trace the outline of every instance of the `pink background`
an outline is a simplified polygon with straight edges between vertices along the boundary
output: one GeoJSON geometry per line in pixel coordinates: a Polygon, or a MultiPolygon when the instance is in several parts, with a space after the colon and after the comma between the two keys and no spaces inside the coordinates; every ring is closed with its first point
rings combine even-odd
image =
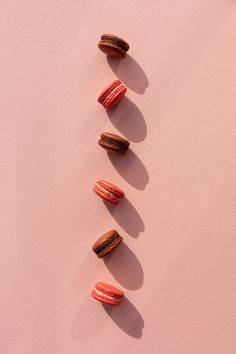
{"type": "Polygon", "coordinates": [[[167,354],[235,354],[236,298],[236,157],[236,110],[235,105],[236,83],[236,2],[232,0],[135,0],[108,1],[56,0],[1,0],[0,5],[0,97],[1,101],[0,142],[0,199],[0,270],[1,278],[0,307],[0,352],[4,354],[150,353],[167,354]],[[90,292],[97,280],[107,281],[125,290],[126,298],[122,307],[112,310],[91,299],[90,292]],[[97,48],[98,37],[105,32],[119,34],[130,43],[130,56],[121,61],[107,59],[97,48]],[[108,115],[96,101],[97,95],[116,76],[128,86],[127,96],[116,110],[108,115]],[[96,258],[90,249],[96,237],[114,227],[123,235],[125,243],[105,262],[96,258]],[[128,198],[116,209],[108,207],[91,191],[94,181],[100,177],[111,181],[124,189],[128,198]],[[101,131],[119,132],[130,140],[132,151],[125,157],[110,157],[96,143],[101,131]]]}

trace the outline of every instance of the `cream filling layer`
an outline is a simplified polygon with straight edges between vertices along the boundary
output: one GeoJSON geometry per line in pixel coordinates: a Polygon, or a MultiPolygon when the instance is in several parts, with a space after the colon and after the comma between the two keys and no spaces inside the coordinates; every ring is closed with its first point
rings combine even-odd
{"type": "Polygon", "coordinates": [[[120,84],[113,89],[105,98],[102,103],[104,106],[105,102],[106,102],[112,98],[112,96],[114,96],[116,92],[118,92],[119,89],[124,86],[122,83],[120,84]]]}
{"type": "Polygon", "coordinates": [[[119,299],[113,296],[108,295],[99,290],[95,288],[94,287],[94,292],[98,295],[102,296],[107,299],[114,301],[119,302],[119,299]]]}

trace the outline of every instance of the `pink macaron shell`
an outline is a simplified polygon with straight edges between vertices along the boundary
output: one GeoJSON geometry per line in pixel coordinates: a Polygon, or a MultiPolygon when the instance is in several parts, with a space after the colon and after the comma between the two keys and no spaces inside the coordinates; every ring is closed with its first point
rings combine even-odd
{"type": "Polygon", "coordinates": [[[96,183],[102,187],[102,188],[106,189],[116,196],[119,199],[123,199],[125,196],[125,194],[120,188],[113,184],[105,180],[101,179],[96,182],[96,183]]]}
{"type": "Polygon", "coordinates": [[[106,87],[101,93],[98,97],[98,102],[101,103],[102,103],[103,100],[107,94],[111,91],[116,87],[121,84],[121,81],[119,80],[115,80],[108,85],[106,87]]]}
{"type": "Polygon", "coordinates": [[[96,185],[93,187],[93,191],[100,197],[104,200],[116,206],[118,205],[120,201],[119,200],[116,196],[112,195],[111,193],[107,191],[107,192],[99,188],[100,187],[96,185]]]}
{"type": "Polygon", "coordinates": [[[103,104],[106,110],[109,110],[113,108],[119,104],[125,94],[127,90],[128,89],[124,86],[121,86],[117,92],[112,97],[107,100],[105,100],[104,104],[103,104]]]}

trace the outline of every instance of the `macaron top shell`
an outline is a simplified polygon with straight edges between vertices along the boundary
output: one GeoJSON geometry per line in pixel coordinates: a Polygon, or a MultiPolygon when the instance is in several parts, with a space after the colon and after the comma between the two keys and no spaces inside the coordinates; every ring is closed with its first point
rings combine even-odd
{"type": "Polygon", "coordinates": [[[111,285],[104,282],[98,282],[95,284],[95,288],[100,291],[108,295],[113,296],[117,298],[122,298],[124,296],[124,292],[117,288],[111,285]]]}

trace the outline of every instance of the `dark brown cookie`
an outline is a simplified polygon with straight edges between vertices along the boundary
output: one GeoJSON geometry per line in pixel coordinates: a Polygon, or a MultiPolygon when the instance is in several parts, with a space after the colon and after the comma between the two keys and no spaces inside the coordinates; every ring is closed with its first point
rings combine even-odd
{"type": "Polygon", "coordinates": [[[98,48],[104,53],[110,56],[118,58],[122,58],[126,56],[126,53],[129,49],[129,45],[126,41],[119,37],[111,34],[103,34],[99,43],[98,44],[98,48]]]}
{"type": "Polygon", "coordinates": [[[121,243],[123,239],[118,233],[116,230],[112,230],[99,237],[99,238],[94,244],[92,248],[99,258],[101,258],[107,254],[111,252],[121,243]]]}
{"type": "Polygon", "coordinates": [[[128,151],[130,143],[125,139],[121,137],[116,134],[106,132],[102,132],[104,133],[101,133],[101,137],[98,143],[101,147],[107,150],[107,151],[121,154],[125,154],[128,151]]]}

